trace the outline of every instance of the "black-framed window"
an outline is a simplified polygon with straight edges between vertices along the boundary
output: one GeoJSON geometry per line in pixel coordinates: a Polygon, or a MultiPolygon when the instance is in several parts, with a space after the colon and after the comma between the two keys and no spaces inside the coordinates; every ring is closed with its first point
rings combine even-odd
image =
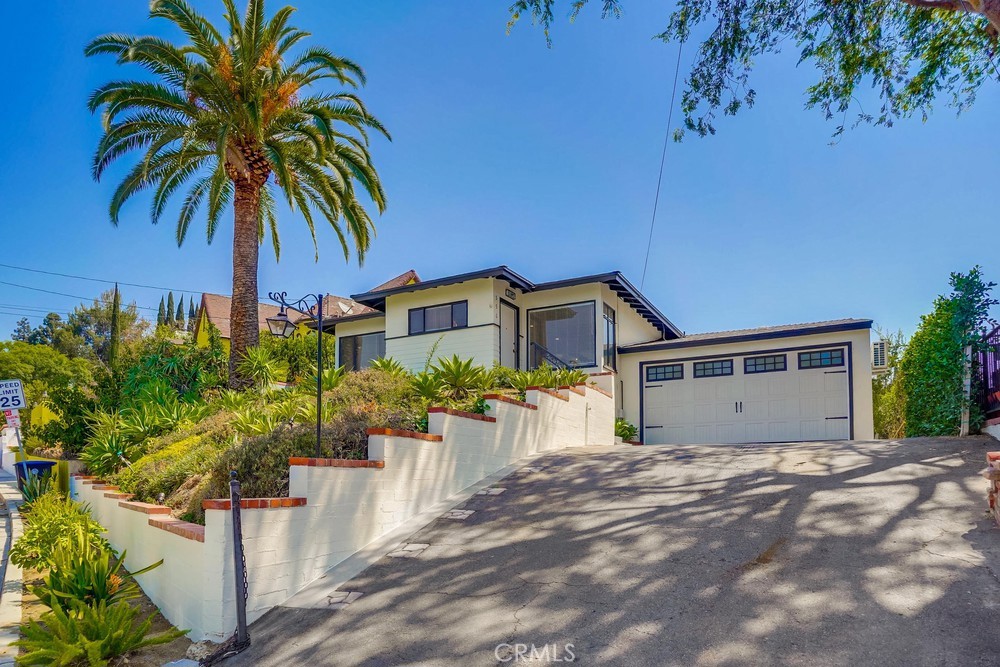
{"type": "Polygon", "coordinates": [[[604,334],[603,363],[606,368],[616,369],[616,315],[615,310],[606,304],[603,304],[604,334]]]}
{"type": "Polygon", "coordinates": [[[596,302],[590,301],[529,310],[527,316],[528,321],[529,367],[534,368],[546,363],[555,365],[550,357],[572,368],[592,367],[597,365],[596,326],[596,302]]]}
{"type": "Polygon", "coordinates": [[[844,366],[844,351],[841,347],[837,349],[819,350],[803,352],[798,353],[798,367],[801,369],[844,366]]]}
{"type": "Polygon", "coordinates": [[[683,364],[679,363],[677,364],[659,365],[646,367],[646,382],[652,382],[678,380],[683,379],[683,364]]]}
{"type": "Polygon", "coordinates": [[[352,336],[338,336],[339,352],[339,365],[343,366],[350,371],[360,370],[369,367],[372,361],[384,357],[386,349],[385,332],[376,332],[352,336]]]}
{"type": "Polygon", "coordinates": [[[771,355],[752,357],[748,357],[744,359],[744,373],[749,374],[782,371],[787,370],[786,354],[779,355],[771,355]]]}
{"type": "Polygon", "coordinates": [[[464,328],[468,326],[468,301],[459,301],[450,303],[411,309],[409,311],[409,320],[408,331],[410,335],[464,328]]]}
{"type": "Polygon", "coordinates": [[[696,378],[726,376],[733,375],[733,359],[726,359],[724,360],[717,360],[698,362],[693,363],[693,376],[696,378]]]}

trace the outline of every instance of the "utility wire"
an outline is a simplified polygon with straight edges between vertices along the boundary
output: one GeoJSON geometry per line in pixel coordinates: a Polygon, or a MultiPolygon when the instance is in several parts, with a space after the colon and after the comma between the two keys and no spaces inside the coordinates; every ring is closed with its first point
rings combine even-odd
{"type": "Polygon", "coordinates": [[[684,43],[682,39],[679,43],[672,90],[665,134],[663,145],[652,214],[646,252],[640,284],[640,291],[643,288],[647,270],[660,192],[667,148],[672,124],[672,116],[674,108],[682,51],[684,43]]]}
{"type": "MultiPolygon", "coordinates": [[[[78,299],[84,302],[89,301],[100,301],[102,300],[91,297],[87,297],[60,292],[33,287],[4,281],[0,281],[0,285],[3,285],[45,293],[60,296],[71,298],[78,299]]],[[[140,309],[152,311],[157,311],[158,308],[140,306],[136,305],[135,307],[140,309]]]]}
{"type": "Polygon", "coordinates": [[[178,292],[194,294],[200,294],[202,291],[195,291],[133,283],[94,278],[62,273],[30,268],[0,263],[0,267],[67,278],[94,282],[106,284],[117,284],[122,286],[178,292]]]}

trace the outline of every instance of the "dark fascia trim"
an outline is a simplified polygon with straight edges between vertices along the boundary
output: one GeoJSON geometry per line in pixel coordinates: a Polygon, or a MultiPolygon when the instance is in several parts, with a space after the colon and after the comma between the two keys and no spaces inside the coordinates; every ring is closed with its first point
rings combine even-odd
{"type": "Polygon", "coordinates": [[[871,329],[873,320],[858,320],[860,321],[816,327],[736,335],[707,339],[690,340],[680,339],[654,344],[645,344],[641,346],[619,347],[619,354],[629,354],[670,349],[707,346],[739,342],[749,342],[782,338],[866,329],[871,329]]]}
{"type": "Polygon", "coordinates": [[[677,338],[684,336],[683,332],[667,318],[618,271],[611,272],[537,284],[533,291],[539,291],[569,287],[593,283],[607,283],[620,299],[627,294],[635,303],[623,298],[627,304],[663,333],[666,337],[677,338]]]}
{"type": "Polygon", "coordinates": [[[324,318],[324,332],[328,332],[335,333],[336,325],[343,323],[352,322],[376,318],[385,318],[385,312],[371,312],[354,315],[335,318],[324,318]]]}
{"type": "Polygon", "coordinates": [[[485,278],[499,278],[505,280],[523,291],[532,291],[534,285],[528,280],[511,270],[506,265],[488,269],[416,283],[395,288],[352,295],[351,299],[363,304],[380,310],[384,308],[385,299],[390,296],[418,291],[485,278]]]}

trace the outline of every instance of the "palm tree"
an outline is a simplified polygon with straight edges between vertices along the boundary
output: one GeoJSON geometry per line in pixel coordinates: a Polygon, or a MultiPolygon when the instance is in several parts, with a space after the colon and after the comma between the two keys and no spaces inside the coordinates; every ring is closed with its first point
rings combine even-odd
{"type": "Polygon", "coordinates": [[[207,239],[211,243],[224,210],[232,203],[234,211],[233,272],[231,327],[230,385],[237,388],[248,385],[239,368],[248,348],[258,344],[258,251],[268,229],[276,256],[280,254],[275,207],[279,196],[302,215],[311,233],[317,258],[315,219],[326,220],[332,227],[348,260],[352,246],[361,262],[376,229],[359,196],[359,189],[382,213],[386,197],[368,151],[370,129],[390,138],[386,130],[352,91],[365,83],[364,71],[355,63],[316,46],[292,53],[308,33],[288,25],[295,8],[285,7],[266,20],[263,0],[249,0],[242,17],[232,0],[223,0],[227,36],[183,0],[152,0],[149,17],[168,19],[184,33],[188,42],[181,47],[161,38],[110,34],[97,38],[85,48],[86,55],[111,54],[122,64],[138,64],[153,75],[152,80],[115,80],[95,90],[88,103],[92,112],[103,109],[104,134],[94,156],[93,173],[97,180],[112,162],[129,153],[141,153],[138,164],[124,177],[111,198],[110,219],[117,226],[123,204],[138,192],[152,188],[151,220],[157,224],[171,195],[186,187],[177,223],[177,242],[181,245],[202,203],[207,204],[207,239]],[[332,82],[342,88],[336,92],[315,91],[315,84],[332,82]]]}

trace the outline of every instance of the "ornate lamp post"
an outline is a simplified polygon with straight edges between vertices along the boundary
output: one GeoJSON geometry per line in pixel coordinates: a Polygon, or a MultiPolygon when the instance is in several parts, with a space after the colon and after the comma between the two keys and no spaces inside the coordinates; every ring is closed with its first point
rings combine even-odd
{"type": "Polygon", "coordinates": [[[265,320],[272,335],[283,338],[291,338],[296,329],[296,325],[290,321],[287,315],[287,309],[291,308],[308,316],[310,320],[317,323],[318,342],[317,349],[317,383],[316,404],[317,410],[316,433],[316,457],[321,458],[322,391],[323,387],[323,367],[322,363],[323,343],[323,294],[307,295],[293,302],[287,302],[287,292],[270,292],[267,297],[281,306],[279,314],[265,320]],[[309,305],[310,301],[315,301],[315,305],[309,305]]]}

